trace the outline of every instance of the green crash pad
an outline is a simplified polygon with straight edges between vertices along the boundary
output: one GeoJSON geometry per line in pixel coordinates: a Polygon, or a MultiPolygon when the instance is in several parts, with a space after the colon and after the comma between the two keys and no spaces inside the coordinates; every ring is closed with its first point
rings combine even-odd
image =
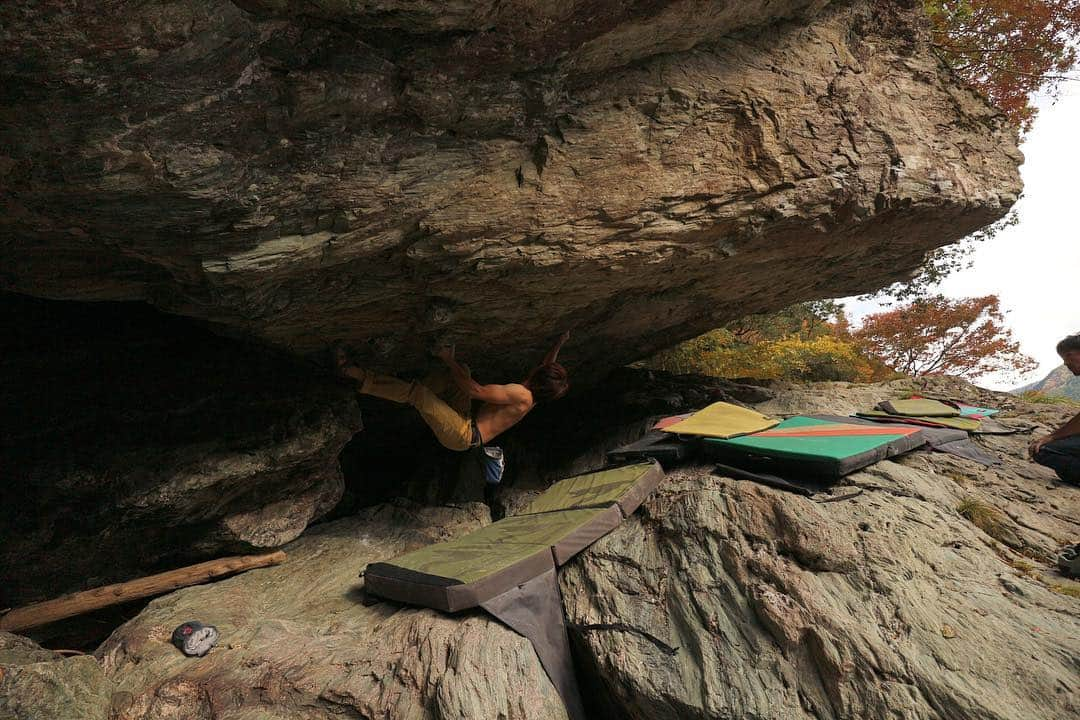
{"type": "Polygon", "coordinates": [[[967,417],[965,416],[989,417],[998,413],[999,409],[972,406],[961,403],[958,404],[961,416],[967,417]]]}
{"type": "Polygon", "coordinates": [[[797,475],[828,479],[837,478],[878,461],[907,451],[924,444],[925,440],[918,428],[898,425],[869,426],[797,416],[785,420],[774,428],[748,436],[729,439],[710,439],[705,441],[705,452],[731,465],[751,470],[776,472],[782,475],[797,475]]]}
{"type": "Polygon", "coordinates": [[[719,402],[708,406],[683,420],[660,428],[664,432],[681,435],[690,435],[714,438],[730,438],[762,431],[775,426],[780,422],[749,409],[723,402],[719,402]]]}
{"type": "Polygon", "coordinates": [[[523,515],[579,508],[606,507],[614,504],[618,505],[624,516],[629,516],[655,488],[662,476],[662,471],[657,473],[655,463],[645,462],[581,475],[558,481],[533,501],[522,511],[523,515]]]}
{"type": "Polygon", "coordinates": [[[908,399],[885,401],[878,404],[877,409],[892,415],[897,415],[913,417],[955,417],[960,415],[959,409],[953,406],[937,400],[928,398],[911,398],[908,399]]]}
{"type": "Polygon", "coordinates": [[[947,427],[971,432],[979,430],[981,426],[981,421],[973,417],[956,416],[952,417],[928,416],[907,416],[895,415],[878,410],[855,413],[859,417],[887,423],[922,425],[933,427],[947,427]]]}
{"type": "Polygon", "coordinates": [[[365,588],[374,595],[451,612],[474,607],[516,586],[568,562],[574,555],[613,529],[647,497],[664,476],[658,463],[648,462],[579,476],[558,482],[534,500],[522,514],[506,518],[462,537],[423,548],[386,562],[370,564],[365,571],[365,588]]]}

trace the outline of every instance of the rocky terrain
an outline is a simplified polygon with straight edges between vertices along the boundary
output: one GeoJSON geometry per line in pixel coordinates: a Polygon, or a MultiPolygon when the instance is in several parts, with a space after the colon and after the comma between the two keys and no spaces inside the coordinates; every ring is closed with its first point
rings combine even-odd
{"type": "MultiPolygon", "coordinates": [[[[979,437],[976,441],[1003,461],[991,469],[954,456],[920,450],[851,475],[828,493],[809,498],[714,474],[700,464],[676,468],[638,512],[566,567],[560,580],[578,669],[591,718],[864,718],[1056,720],[1074,716],[1080,707],[1077,684],[1080,637],[1080,584],[1058,576],[1051,563],[1059,547],[1080,537],[1080,491],[1023,458],[1030,434],[979,437]],[[985,505],[993,522],[973,522],[958,509],[971,500],[985,505]]],[[[469,531],[490,520],[488,509],[478,503],[426,506],[402,499],[315,526],[287,546],[287,563],[159,597],[88,656],[61,658],[15,636],[0,634],[1,712],[20,718],[69,717],[55,707],[84,707],[80,717],[122,720],[381,717],[404,718],[562,718],[565,712],[526,641],[479,612],[450,617],[367,598],[357,574],[364,564],[469,531]],[[204,658],[184,658],[167,640],[173,626],[191,618],[216,624],[223,641],[204,658]]],[[[881,385],[779,384],[758,391],[771,397],[755,404],[761,412],[847,412],[916,389],[908,380],[881,385]]],[[[943,380],[930,389],[1005,408],[1005,422],[1044,430],[1064,420],[1067,411],[943,380]]],[[[528,486],[507,489],[508,494],[529,494],[528,486]]]]}
{"type": "MultiPolygon", "coordinates": [[[[848,412],[911,386],[753,386],[629,370],[627,364],[748,313],[874,289],[910,275],[929,251],[1002,217],[1021,191],[1015,132],[932,53],[921,2],[900,0],[454,2],[289,0],[8,0],[0,11],[0,277],[0,609],[223,555],[284,546],[287,563],[20,635],[0,634],[0,720],[99,719],[560,718],[566,713],[526,641],[480,613],[453,617],[369,601],[356,574],[366,563],[465,532],[510,512],[555,479],[601,466],[605,450],[639,435],[653,417],[726,399],[771,412],[848,412]],[[474,469],[437,447],[412,410],[361,398],[311,361],[335,338],[352,342],[364,364],[409,376],[425,371],[431,346],[450,341],[481,379],[518,379],[564,328],[574,393],[531,416],[502,439],[511,467],[504,487],[486,497],[474,469]],[[203,659],[183,658],[166,640],[171,627],[194,618],[219,626],[223,642],[203,659]]],[[[856,473],[832,495],[808,499],[713,475],[708,467],[678,467],[640,512],[568,567],[561,579],[581,683],[594,718],[1062,718],[1077,715],[1077,588],[1050,569],[1057,547],[1078,537],[1078,492],[1022,458],[1026,435],[979,439],[1005,462],[991,469],[924,451],[856,473]]],[[[1068,411],[957,386],[951,391],[1006,408],[1015,420],[1051,426],[1068,411]]]]}

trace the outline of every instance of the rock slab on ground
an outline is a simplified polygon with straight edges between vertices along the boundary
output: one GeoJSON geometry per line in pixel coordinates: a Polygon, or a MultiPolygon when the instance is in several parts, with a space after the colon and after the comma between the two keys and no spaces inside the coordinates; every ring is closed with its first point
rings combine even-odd
{"type": "MultiPolygon", "coordinates": [[[[992,469],[952,456],[920,450],[846,477],[828,503],[714,475],[707,466],[674,471],[636,515],[588,550],[562,574],[562,590],[582,670],[591,684],[595,718],[716,719],[733,717],[994,720],[1063,720],[1080,712],[1080,585],[1054,575],[1050,561],[1059,547],[1080,537],[1080,489],[1060,483],[1050,472],[1025,461],[1027,434],[979,439],[1004,462],[992,469]],[[984,531],[957,513],[961,503],[972,498],[996,510],[996,524],[984,531]]],[[[758,406],[762,411],[844,413],[915,389],[908,382],[859,387],[843,383],[773,386],[776,398],[758,406]]],[[[938,389],[1005,409],[1006,420],[1055,424],[1068,410],[1028,405],[1006,395],[983,393],[956,383],[938,389]]]]}
{"type": "Polygon", "coordinates": [[[285,548],[289,560],[280,566],[252,571],[214,584],[183,589],[152,602],[138,617],[121,627],[95,652],[115,693],[113,720],[334,720],[345,717],[445,720],[465,718],[505,718],[509,720],[565,720],[563,705],[528,641],[478,611],[449,617],[430,610],[405,608],[391,603],[368,604],[358,574],[364,566],[476,529],[490,520],[485,506],[473,503],[457,508],[420,506],[404,503],[368,509],[355,516],[316,526],[285,548]],[[203,658],[185,658],[168,640],[174,626],[192,618],[216,626],[222,635],[218,645],[203,658]]]}

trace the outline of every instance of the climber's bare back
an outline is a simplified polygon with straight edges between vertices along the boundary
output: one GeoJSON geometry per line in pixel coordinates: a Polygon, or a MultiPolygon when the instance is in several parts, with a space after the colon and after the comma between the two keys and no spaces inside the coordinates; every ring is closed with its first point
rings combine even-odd
{"type": "Polygon", "coordinates": [[[514,383],[505,385],[486,385],[485,390],[494,391],[498,397],[499,402],[485,402],[478,407],[475,414],[475,420],[483,442],[487,443],[519,422],[535,405],[532,393],[524,385],[514,383]]]}

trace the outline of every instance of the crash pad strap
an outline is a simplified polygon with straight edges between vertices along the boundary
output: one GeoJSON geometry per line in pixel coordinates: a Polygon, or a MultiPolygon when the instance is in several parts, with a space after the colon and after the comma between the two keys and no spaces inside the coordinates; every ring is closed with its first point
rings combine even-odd
{"type": "Polygon", "coordinates": [[[543,668],[563,700],[570,720],[585,720],[584,710],[574,671],[556,570],[551,569],[482,603],[483,609],[531,642],[543,668]]]}
{"type": "Polygon", "coordinates": [[[813,490],[795,482],[770,473],[755,472],[729,465],[716,463],[713,473],[721,476],[757,482],[764,485],[809,497],[813,495],[813,490]]]}

